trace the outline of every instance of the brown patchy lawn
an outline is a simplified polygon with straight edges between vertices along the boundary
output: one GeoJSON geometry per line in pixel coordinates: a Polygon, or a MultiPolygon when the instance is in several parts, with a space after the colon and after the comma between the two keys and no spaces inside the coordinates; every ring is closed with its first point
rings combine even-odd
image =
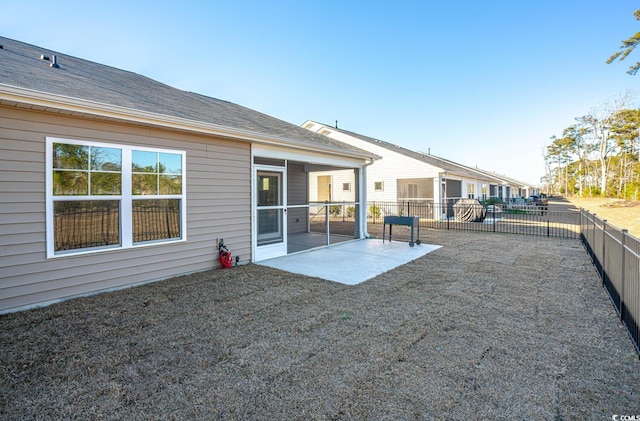
{"type": "Polygon", "coordinates": [[[199,273],[139,287],[72,300],[36,310],[0,316],[0,419],[527,419],[611,419],[611,415],[640,413],[640,362],[581,244],[577,240],[498,234],[424,230],[423,241],[443,245],[438,250],[359,285],[348,286],[255,265],[199,273]]]}
{"type": "Polygon", "coordinates": [[[627,229],[631,235],[640,239],[640,202],[625,202],[620,200],[604,198],[567,198],[571,203],[578,208],[583,208],[603,219],[607,220],[611,224],[621,229],[627,229]]]}

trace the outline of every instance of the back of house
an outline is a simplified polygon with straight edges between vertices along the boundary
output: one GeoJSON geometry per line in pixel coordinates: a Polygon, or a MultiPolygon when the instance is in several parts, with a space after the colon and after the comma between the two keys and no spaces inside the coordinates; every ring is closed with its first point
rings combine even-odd
{"type": "Polygon", "coordinates": [[[236,104],[174,88],[143,76],[6,38],[0,40],[0,314],[75,296],[159,280],[218,266],[218,243],[222,240],[241,264],[287,253],[287,234],[306,228],[304,206],[308,201],[308,171],[332,169],[347,170],[358,176],[373,154],[236,104]],[[290,202],[299,205],[298,212],[287,212],[290,202]]]}

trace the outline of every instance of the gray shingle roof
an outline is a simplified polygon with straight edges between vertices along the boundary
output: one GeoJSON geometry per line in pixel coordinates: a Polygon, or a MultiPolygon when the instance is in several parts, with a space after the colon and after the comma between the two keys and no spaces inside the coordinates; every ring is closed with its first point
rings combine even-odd
{"type": "Polygon", "coordinates": [[[332,131],[340,132],[369,143],[377,145],[384,148],[398,153],[441,169],[451,174],[483,180],[498,182],[503,179],[486,171],[472,168],[434,155],[413,151],[389,142],[362,135],[357,133],[316,122],[316,123],[324,126],[332,131]]]}
{"type": "Polygon", "coordinates": [[[292,140],[323,148],[336,148],[362,156],[373,156],[370,153],[327,137],[313,133],[301,127],[233,103],[178,89],[138,74],[93,62],[0,36],[0,84],[116,106],[168,116],[175,117],[292,140]],[[56,56],[59,68],[50,67],[52,62],[40,59],[43,54],[49,57],[56,56]]]}

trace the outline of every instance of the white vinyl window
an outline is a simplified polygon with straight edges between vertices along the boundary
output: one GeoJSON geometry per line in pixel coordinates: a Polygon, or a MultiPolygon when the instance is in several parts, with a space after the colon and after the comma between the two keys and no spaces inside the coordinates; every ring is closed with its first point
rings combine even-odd
{"type": "Polygon", "coordinates": [[[186,239],[186,186],[185,174],[186,152],[180,151],[54,138],[48,137],[46,147],[47,187],[47,256],[51,257],[168,242],[182,241],[186,239]]]}
{"type": "Polygon", "coordinates": [[[384,190],[384,186],[382,181],[377,181],[375,182],[374,183],[374,191],[382,191],[384,190]]]}

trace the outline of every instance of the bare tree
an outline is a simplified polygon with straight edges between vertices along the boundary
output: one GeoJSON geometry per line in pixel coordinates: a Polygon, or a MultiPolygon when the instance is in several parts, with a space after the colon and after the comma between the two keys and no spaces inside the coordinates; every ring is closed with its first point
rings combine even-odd
{"type": "Polygon", "coordinates": [[[633,94],[631,91],[626,91],[610,103],[605,105],[599,110],[593,110],[590,114],[577,118],[578,123],[587,129],[586,134],[591,135],[596,146],[597,158],[600,165],[600,186],[601,194],[606,195],[609,170],[609,158],[618,145],[612,135],[612,129],[615,125],[621,110],[627,107],[631,101],[633,94]]]}
{"type": "Polygon", "coordinates": [[[640,148],[640,109],[624,109],[617,114],[612,136],[616,141],[618,146],[616,163],[618,164],[618,196],[626,198],[630,193],[628,187],[637,183],[638,173],[640,158],[639,152],[640,148]]]}

